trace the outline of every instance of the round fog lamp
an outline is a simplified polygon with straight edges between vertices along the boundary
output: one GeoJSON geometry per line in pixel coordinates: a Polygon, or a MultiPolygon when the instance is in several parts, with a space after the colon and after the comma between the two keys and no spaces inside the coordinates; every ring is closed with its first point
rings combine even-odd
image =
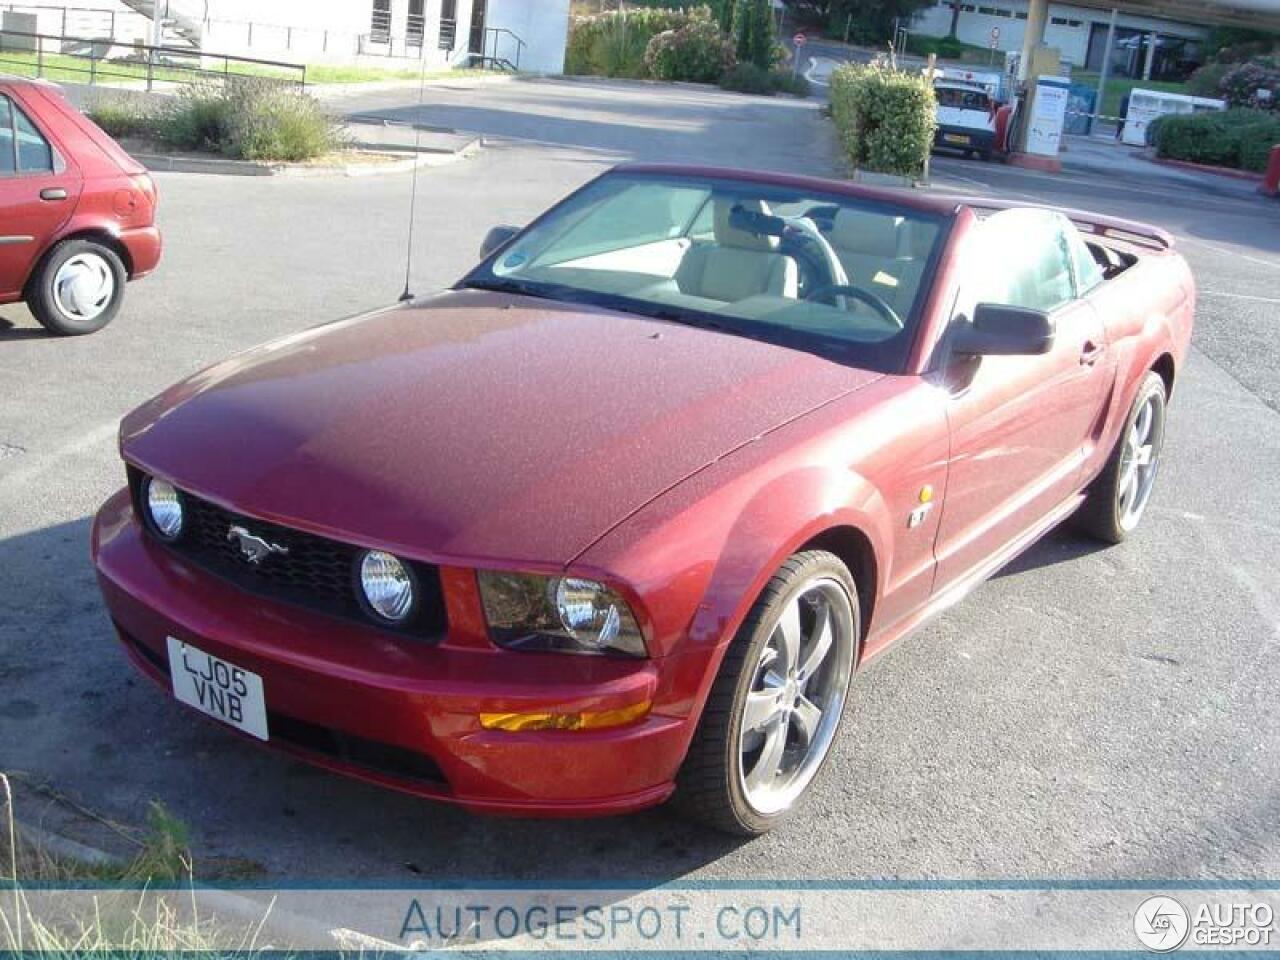
{"type": "Polygon", "coordinates": [[[182,532],[184,518],[182,502],[175,488],[166,481],[151,477],[146,484],[146,504],[150,518],[155,530],[164,538],[170,540],[176,539],[182,532]]]}
{"type": "Polygon", "coordinates": [[[360,564],[360,584],[366,601],[371,610],[380,618],[393,623],[405,621],[412,611],[414,602],[414,584],[409,570],[399,559],[388,553],[380,551],[369,551],[364,554],[360,564]]]}

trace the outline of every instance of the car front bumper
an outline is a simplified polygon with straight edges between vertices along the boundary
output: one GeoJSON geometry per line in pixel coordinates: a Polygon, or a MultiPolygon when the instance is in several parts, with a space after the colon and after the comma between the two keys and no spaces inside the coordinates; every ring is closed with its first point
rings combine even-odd
{"type": "Polygon", "coordinates": [[[100,509],[93,526],[92,551],[103,597],[133,666],[167,690],[170,686],[166,638],[174,637],[263,677],[270,746],[343,774],[482,812],[546,816],[588,816],[627,812],[660,803],[668,797],[691,734],[686,697],[671,689],[670,674],[689,674],[668,661],[511,652],[453,636],[476,628],[479,598],[449,599],[450,635],[437,643],[404,638],[248,594],[172,554],[139,528],[127,490],[119,492],[100,509]],[[596,730],[516,732],[483,729],[480,712],[595,711],[621,709],[646,700],[655,704],[648,716],[629,725],[596,730]]]}

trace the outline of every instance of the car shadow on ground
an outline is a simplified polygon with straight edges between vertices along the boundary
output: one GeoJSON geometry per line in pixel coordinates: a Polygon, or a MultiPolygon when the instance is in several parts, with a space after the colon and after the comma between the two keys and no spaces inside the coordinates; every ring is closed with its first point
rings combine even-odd
{"type": "Polygon", "coordinates": [[[39,326],[21,326],[7,315],[0,314],[0,342],[50,338],[54,335],[39,326]]]}
{"type": "Polygon", "coordinates": [[[1068,519],[994,574],[991,579],[1007,577],[1078,560],[1110,548],[1111,545],[1085,535],[1074,527],[1072,520],[1068,519]]]}

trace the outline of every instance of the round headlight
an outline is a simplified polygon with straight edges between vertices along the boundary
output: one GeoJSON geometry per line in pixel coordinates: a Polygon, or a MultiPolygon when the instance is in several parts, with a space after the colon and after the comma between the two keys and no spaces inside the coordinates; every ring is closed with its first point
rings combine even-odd
{"type": "Polygon", "coordinates": [[[184,518],[182,502],[176,489],[166,481],[155,478],[149,478],[146,485],[146,503],[151,522],[156,532],[165,539],[174,540],[182,533],[184,518]]]}
{"type": "Polygon", "coordinates": [[[379,551],[369,551],[364,554],[360,564],[360,583],[366,601],[371,610],[379,617],[394,624],[406,620],[413,610],[415,596],[414,583],[410,572],[402,562],[391,554],[379,551]]]}
{"type": "Polygon", "coordinates": [[[601,584],[591,580],[572,578],[564,578],[556,581],[555,594],[555,603],[562,625],[570,634],[596,648],[602,649],[609,646],[617,637],[621,628],[621,617],[615,595],[601,584]]]}

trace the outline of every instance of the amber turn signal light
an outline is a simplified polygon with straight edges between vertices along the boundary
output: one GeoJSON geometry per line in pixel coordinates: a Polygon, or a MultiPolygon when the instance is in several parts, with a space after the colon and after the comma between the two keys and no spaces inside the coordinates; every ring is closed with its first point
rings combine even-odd
{"type": "Polygon", "coordinates": [[[652,702],[647,700],[627,707],[604,711],[565,713],[543,712],[517,713],[481,713],[478,718],[485,729],[513,732],[552,730],[589,730],[623,726],[643,719],[651,710],[652,702]]]}

